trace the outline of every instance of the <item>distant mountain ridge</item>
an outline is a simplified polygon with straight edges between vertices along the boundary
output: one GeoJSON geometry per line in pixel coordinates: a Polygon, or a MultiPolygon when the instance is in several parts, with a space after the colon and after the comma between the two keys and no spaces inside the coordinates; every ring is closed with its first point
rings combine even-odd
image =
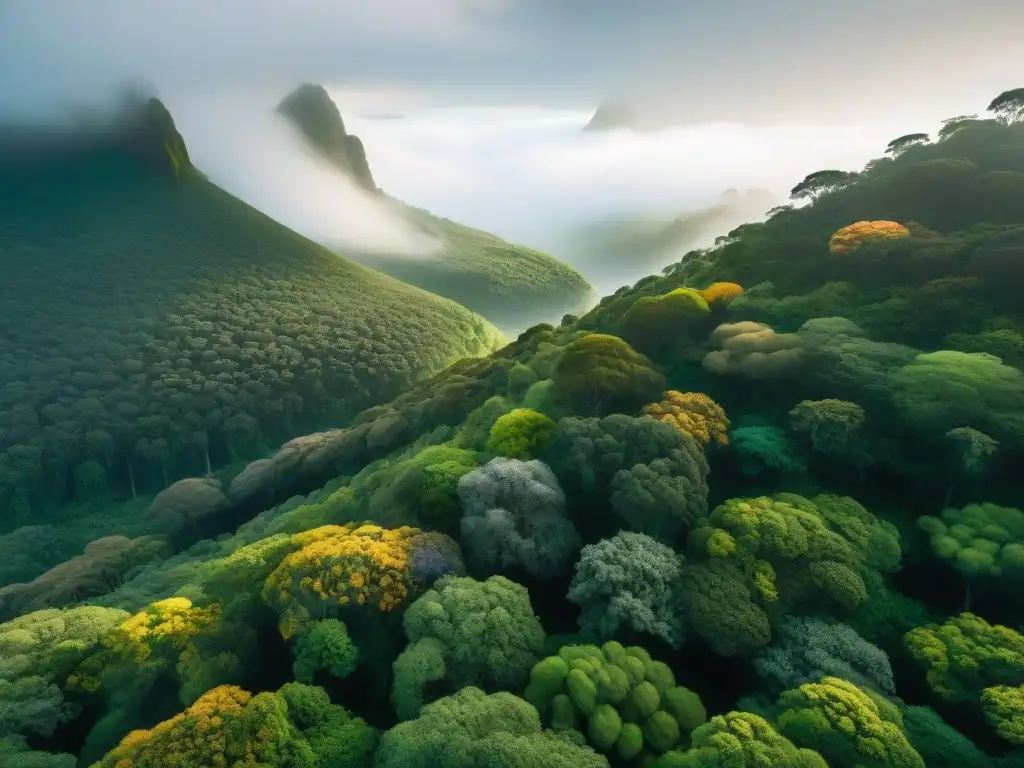
{"type": "Polygon", "coordinates": [[[593,115],[582,130],[590,132],[625,128],[636,128],[639,126],[637,111],[629,104],[617,102],[608,102],[598,106],[593,115]]]}
{"type": "Polygon", "coordinates": [[[670,94],[662,92],[655,94],[640,92],[616,96],[599,103],[582,130],[586,132],[625,130],[640,133],[664,131],[682,127],[720,123],[737,124],[753,128],[799,124],[834,126],[857,124],[862,117],[862,105],[855,100],[837,93],[818,95],[814,98],[785,103],[784,109],[765,92],[754,87],[744,92],[743,98],[728,98],[725,94],[676,91],[670,94]]]}

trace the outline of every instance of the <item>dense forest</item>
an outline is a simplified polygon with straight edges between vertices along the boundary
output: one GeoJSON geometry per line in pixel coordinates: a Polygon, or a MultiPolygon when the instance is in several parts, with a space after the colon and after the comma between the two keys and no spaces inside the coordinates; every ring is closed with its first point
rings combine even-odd
{"type": "Polygon", "coordinates": [[[388,196],[376,186],[361,139],[347,132],[339,109],[323,86],[303,83],[278,104],[278,112],[286,116],[318,153],[362,188],[378,196],[382,204],[439,245],[435,254],[388,254],[339,249],[346,257],[410,284],[455,301],[488,319],[504,332],[513,335],[534,324],[567,313],[578,313],[591,308],[598,298],[583,276],[571,267],[540,251],[508,242],[488,232],[470,228],[388,196]]]}
{"type": "Polygon", "coordinates": [[[192,166],[184,142],[163,107],[157,101],[144,124],[115,125],[87,136],[8,137],[0,156],[0,253],[3,258],[0,325],[0,530],[48,520],[70,500],[86,504],[159,491],[177,479],[256,457],[293,436],[346,421],[365,407],[394,397],[416,380],[439,371],[461,357],[489,352],[502,343],[500,333],[482,318],[457,305],[344,260],[287,229],[204,180],[192,166]]]}
{"type": "Polygon", "coordinates": [[[609,297],[585,315],[534,327],[486,357],[467,358],[324,431],[297,437],[252,463],[177,481],[135,510],[132,533],[70,543],[60,527],[31,516],[0,540],[0,755],[11,768],[266,766],[373,768],[824,768],[1021,768],[1024,764],[1024,492],[1017,473],[1024,449],[1024,87],[993,99],[990,117],[962,116],[945,121],[936,134],[901,135],[860,172],[826,168],[796,183],[789,205],[609,297]]]}

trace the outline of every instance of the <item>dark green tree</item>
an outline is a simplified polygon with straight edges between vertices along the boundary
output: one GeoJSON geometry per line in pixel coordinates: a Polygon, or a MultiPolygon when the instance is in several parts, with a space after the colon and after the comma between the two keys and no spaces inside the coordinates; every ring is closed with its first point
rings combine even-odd
{"type": "Polygon", "coordinates": [[[653,366],[649,359],[635,350],[624,340],[616,336],[601,334],[589,334],[567,346],[557,364],[553,377],[558,390],[577,405],[586,415],[599,415],[604,411],[630,411],[655,400],[665,388],[665,379],[653,366]]]}
{"type": "Polygon", "coordinates": [[[830,169],[815,172],[808,175],[798,184],[791,189],[790,198],[796,200],[810,198],[812,202],[817,200],[822,196],[841,189],[851,184],[858,179],[860,174],[830,169]]]}
{"type": "Polygon", "coordinates": [[[930,136],[926,133],[911,133],[896,138],[889,142],[886,148],[886,154],[894,157],[898,156],[911,147],[922,144],[928,143],[930,136]]]}
{"type": "Polygon", "coordinates": [[[1024,119],[1024,87],[1004,91],[996,96],[988,106],[987,111],[992,112],[1005,123],[1010,124],[1024,119]]]}

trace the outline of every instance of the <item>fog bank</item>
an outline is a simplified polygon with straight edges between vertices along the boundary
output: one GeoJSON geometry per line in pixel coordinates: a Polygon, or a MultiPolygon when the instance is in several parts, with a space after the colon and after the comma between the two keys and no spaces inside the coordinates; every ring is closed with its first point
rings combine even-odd
{"type": "MultiPolygon", "coordinates": [[[[721,123],[637,134],[630,131],[582,133],[591,111],[529,107],[436,107],[416,99],[415,93],[358,91],[330,88],[349,132],[362,138],[376,183],[389,195],[439,215],[572,260],[564,245],[569,234],[607,219],[633,216],[668,219],[717,204],[724,189],[766,188],[785,202],[789,189],[807,173],[823,168],[860,169],[867,160],[881,155],[887,141],[904,131],[934,127],[876,121],[854,126],[777,125],[759,128],[721,123]]],[[[429,256],[435,245],[379,200],[352,185],[307,149],[295,131],[272,111],[283,94],[266,88],[218,93],[184,92],[164,95],[196,163],[215,182],[285,224],[318,241],[381,253],[429,256]]],[[[705,232],[705,245],[724,232],[705,232]]]]}

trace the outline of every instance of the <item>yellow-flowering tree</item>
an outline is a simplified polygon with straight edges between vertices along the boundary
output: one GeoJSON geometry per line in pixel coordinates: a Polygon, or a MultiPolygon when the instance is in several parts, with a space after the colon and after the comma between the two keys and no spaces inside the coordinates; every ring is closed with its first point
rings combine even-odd
{"type": "Polygon", "coordinates": [[[178,661],[195,637],[214,628],[220,617],[220,605],[215,603],[205,608],[197,607],[187,598],[173,597],[154,603],[122,622],[103,638],[101,652],[88,658],[68,680],[69,687],[90,691],[98,691],[108,678],[113,689],[119,688],[122,674],[131,677],[140,690],[144,688],[143,681],[151,682],[154,677],[178,661]]]}
{"type": "Polygon", "coordinates": [[[730,423],[723,408],[704,393],[684,393],[673,390],[665,391],[662,401],[644,406],[643,413],[659,421],[666,423],[703,444],[707,445],[713,441],[720,446],[728,445],[727,433],[730,423]]]}
{"type": "Polygon", "coordinates": [[[152,604],[142,611],[127,619],[105,638],[104,645],[117,655],[130,659],[139,665],[165,650],[181,652],[192,638],[210,627],[219,618],[220,608],[216,603],[206,608],[195,607],[189,599],[182,597],[172,597],[152,604]]]}
{"type": "Polygon", "coordinates": [[[878,220],[876,221],[861,221],[845,226],[834,233],[829,242],[829,249],[831,253],[836,254],[848,253],[855,250],[865,243],[872,241],[903,239],[910,236],[910,229],[895,221],[878,220]]]}
{"type": "Polygon", "coordinates": [[[296,535],[291,539],[298,548],[286,557],[267,579],[263,591],[263,599],[278,610],[281,617],[281,633],[289,639],[306,621],[331,617],[350,605],[370,605],[383,612],[389,612],[403,604],[412,590],[411,555],[415,537],[420,533],[419,529],[408,527],[385,529],[375,525],[329,526],[316,528],[296,535]]]}
{"type": "MultiPolygon", "coordinates": [[[[105,714],[95,723],[82,748],[86,763],[111,747],[122,734],[142,723],[147,709],[147,696],[161,683],[180,685],[179,696],[188,704],[201,692],[196,674],[207,672],[196,643],[214,636],[222,628],[220,604],[214,603],[206,607],[195,606],[188,598],[172,597],[152,604],[122,622],[105,635],[98,651],[85,658],[67,681],[68,689],[100,693],[107,704],[105,714]]],[[[214,682],[229,682],[213,673],[214,682]]]]}
{"type": "Polygon", "coordinates": [[[133,730],[93,768],[163,768],[167,766],[201,766],[314,765],[317,757],[289,719],[287,705],[276,693],[261,693],[254,697],[246,691],[235,686],[220,686],[209,691],[183,712],[147,730],[133,730]]]}

